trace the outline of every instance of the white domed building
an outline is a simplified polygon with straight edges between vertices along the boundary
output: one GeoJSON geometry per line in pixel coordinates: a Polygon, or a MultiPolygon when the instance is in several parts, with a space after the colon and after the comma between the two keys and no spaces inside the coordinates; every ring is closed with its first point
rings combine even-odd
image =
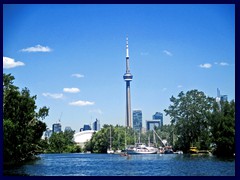
{"type": "Polygon", "coordinates": [[[85,147],[84,146],[87,141],[91,141],[90,140],[94,132],[97,132],[93,130],[86,130],[84,131],[83,131],[75,133],[73,138],[74,142],[81,146],[81,147],[85,147]]]}

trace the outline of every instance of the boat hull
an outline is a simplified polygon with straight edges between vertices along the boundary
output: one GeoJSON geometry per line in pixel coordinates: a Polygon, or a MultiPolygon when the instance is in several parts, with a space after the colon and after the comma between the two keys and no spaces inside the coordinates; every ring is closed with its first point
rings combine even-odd
{"type": "Polygon", "coordinates": [[[128,153],[126,154],[157,154],[157,151],[142,151],[130,150],[125,151],[128,153]]]}

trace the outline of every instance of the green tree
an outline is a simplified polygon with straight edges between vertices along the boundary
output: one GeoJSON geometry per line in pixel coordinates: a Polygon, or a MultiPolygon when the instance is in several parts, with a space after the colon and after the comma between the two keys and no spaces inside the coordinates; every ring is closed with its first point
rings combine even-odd
{"type": "Polygon", "coordinates": [[[66,131],[58,133],[53,133],[49,139],[48,152],[56,153],[71,152],[81,152],[81,148],[76,145],[73,141],[73,136],[75,132],[73,131],[66,131]]]}
{"type": "Polygon", "coordinates": [[[65,148],[66,148],[66,142],[64,137],[64,133],[62,132],[58,132],[60,133],[53,133],[49,139],[49,144],[50,152],[59,153],[63,153],[65,148]]]}
{"type": "Polygon", "coordinates": [[[175,148],[181,149],[185,152],[187,152],[190,146],[196,146],[201,149],[209,148],[210,144],[210,139],[209,120],[208,120],[211,113],[213,103],[215,99],[206,96],[203,92],[196,90],[191,90],[185,94],[182,92],[179,93],[178,98],[173,97],[169,98],[172,103],[169,108],[164,110],[171,118],[171,123],[175,125],[174,132],[177,138],[175,144],[175,148]]]}
{"type": "Polygon", "coordinates": [[[49,108],[46,107],[40,108],[38,112],[36,112],[37,107],[35,104],[36,96],[30,96],[30,91],[26,88],[22,89],[22,91],[19,91],[19,88],[13,85],[14,77],[10,74],[3,74],[3,120],[4,142],[4,163],[13,162],[13,163],[22,161],[27,160],[33,157],[42,150],[39,144],[43,132],[46,128],[46,124],[42,121],[48,114],[49,108]]]}
{"type": "Polygon", "coordinates": [[[219,156],[232,156],[235,151],[235,143],[234,139],[235,135],[235,102],[233,101],[229,102],[221,101],[220,104],[219,104],[215,102],[213,108],[214,106],[213,111],[211,117],[211,127],[212,139],[213,143],[217,146],[214,153],[219,156]]]}

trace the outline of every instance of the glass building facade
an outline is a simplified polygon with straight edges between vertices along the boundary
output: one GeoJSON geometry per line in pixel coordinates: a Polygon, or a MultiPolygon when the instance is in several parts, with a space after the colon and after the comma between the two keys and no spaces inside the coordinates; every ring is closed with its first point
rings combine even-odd
{"type": "Polygon", "coordinates": [[[100,122],[97,118],[95,122],[93,122],[93,130],[98,131],[100,130],[100,122]]]}
{"type": "Polygon", "coordinates": [[[60,123],[56,123],[52,125],[52,131],[53,133],[57,133],[62,132],[61,128],[61,124],[60,123]]]}
{"type": "Polygon", "coordinates": [[[143,130],[142,129],[142,111],[140,110],[133,110],[133,129],[139,131],[143,130]]]}
{"type": "Polygon", "coordinates": [[[160,125],[162,128],[163,124],[163,114],[159,112],[156,112],[153,116],[153,120],[160,120],[160,125]]]}
{"type": "Polygon", "coordinates": [[[146,120],[146,127],[147,131],[155,129],[153,128],[155,127],[160,127],[161,126],[160,122],[161,124],[160,120],[146,120]]]}

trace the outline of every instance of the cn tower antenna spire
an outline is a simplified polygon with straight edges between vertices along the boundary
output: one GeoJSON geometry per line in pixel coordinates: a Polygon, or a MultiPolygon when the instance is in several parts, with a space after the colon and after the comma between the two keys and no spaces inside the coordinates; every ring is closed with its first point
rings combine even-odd
{"type": "Polygon", "coordinates": [[[128,37],[126,37],[126,73],[129,73],[130,72],[129,61],[129,55],[128,42],[128,37]]]}

